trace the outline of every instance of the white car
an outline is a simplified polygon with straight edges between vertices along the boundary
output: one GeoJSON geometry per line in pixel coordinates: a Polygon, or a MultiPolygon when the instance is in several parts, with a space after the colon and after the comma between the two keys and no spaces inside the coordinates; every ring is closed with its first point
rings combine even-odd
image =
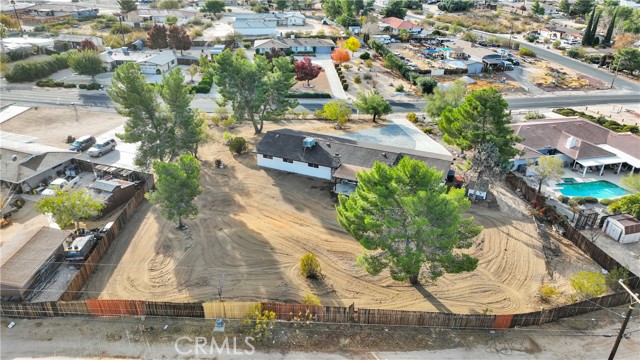
{"type": "Polygon", "coordinates": [[[80,178],[76,175],[75,177],[61,178],[54,179],[48,186],[41,194],[44,196],[54,196],[57,190],[66,190],[69,188],[75,186],[79,182],[80,178]]]}
{"type": "Polygon", "coordinates": [[[114,150],[115,150],[117,143],[112,137],[108,139],[103,139],[99,140],[89,149],[87,153],[92,157],[100,157],[105,154],[114,150]]]}

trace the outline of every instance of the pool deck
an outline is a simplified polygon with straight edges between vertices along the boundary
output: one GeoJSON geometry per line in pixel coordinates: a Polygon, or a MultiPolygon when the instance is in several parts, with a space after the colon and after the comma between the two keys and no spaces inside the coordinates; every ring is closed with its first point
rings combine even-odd
{"type": "MultiPolygon", "coordinates": [[[[588,172],[584,178],[581,177],[582,174],[571,170],[570,168],[565,168],[564,174],[559,178],[572,178],[576,181],[572,184],[606,180],[632,193],[632,191],[624,186],[621,181],[621,178],[627,174],[625,173],[615,174],[614,172],[606,170],[601,177],[598,172],[588,172]]],[[[542,192],[546,195],[555,199],[562,194],[556,186],[564,181],[560,179],[555,179],[553,180],[548,180],[543,183],[542,192]]]]}

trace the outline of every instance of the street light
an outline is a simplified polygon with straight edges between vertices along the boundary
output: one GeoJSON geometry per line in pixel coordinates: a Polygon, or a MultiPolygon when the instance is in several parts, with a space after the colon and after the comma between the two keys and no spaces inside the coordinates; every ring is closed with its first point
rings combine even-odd
{"type": "Polygon", "coordinates": [[[10,3],[12,4],[14,11],[15,16],[17,21],[18,21],[19,27],[22,36],[23,34],[24,36],[24,32],[22,27],[20,21],[15,5],[15,1],[13,0],[11,0],[10,3]]]}

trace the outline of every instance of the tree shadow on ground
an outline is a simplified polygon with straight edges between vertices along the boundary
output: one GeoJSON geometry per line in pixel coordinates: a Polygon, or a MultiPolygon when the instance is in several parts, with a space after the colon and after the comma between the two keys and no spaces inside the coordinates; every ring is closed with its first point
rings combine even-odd
{"type": "Polygon", "coordinates": [[[414,288],[432,305],[440,312],[452,313],[452,311],[441,302],[432,294],[421,284],[416,284],[418,285],[414,285],[414,288]]]}

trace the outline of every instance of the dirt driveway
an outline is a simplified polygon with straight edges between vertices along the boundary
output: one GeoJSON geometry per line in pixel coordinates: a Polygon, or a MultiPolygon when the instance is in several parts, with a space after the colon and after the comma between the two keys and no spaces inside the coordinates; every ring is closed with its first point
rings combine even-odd
{"type": "MultiPolygon", "coordinates": [[[[468,251],[481,259],[478,270],[471,273],[444,276],[436,284],[417,287],[392,281],[386,272],[374,278],[355,266],[355,258],[362,250],[361,246],[344,231],[336,221],[335,198],[330,194],[331,184],[297,175],[259,169],[252,153],[233,157],[226,148],[218,142],[203,147],[201,152],[203,193],[198,199],[200,215],[187,223],[190,229],[187,233],[176,230],[175,225],[166,221],[156,209],[147,204],[142,206],[110,251],[87,287],[87,297],[173,301],[200,301],[216,298],[218,281],[224,275],[224,298],[240,300],[264,299],[286,301],[300,301],[308,291],[317,294],[325,305],[369,307],[436,311],[512,313],[534,309],[537,290],[546,275],[542,241],[537,235],[533,222],[526,218],[519,218],[498,209],[474,206],[471,212],[486,229],[478,238],[474,247],[468,251]],[[307,251],[317,254],[326,276],[324,282],[307,282],[299,274],[299,260],[307,251]],[[211,166],[217,157],[229,165],[222,170],[211,166]]],[[[282,124],[265,124],[266,130],[284,127],[320,132],[335,132],[327,122],[297,122],[282,124]]],[[[253,135],[250,126],[244,125],[235,130],[253,144],[260,138],[253,135]]],[[[361,129],[371,123],[359,123],[351,126],[361,129]]],[[[589,264],[590,259],[579,259],[589,264]]]]}

